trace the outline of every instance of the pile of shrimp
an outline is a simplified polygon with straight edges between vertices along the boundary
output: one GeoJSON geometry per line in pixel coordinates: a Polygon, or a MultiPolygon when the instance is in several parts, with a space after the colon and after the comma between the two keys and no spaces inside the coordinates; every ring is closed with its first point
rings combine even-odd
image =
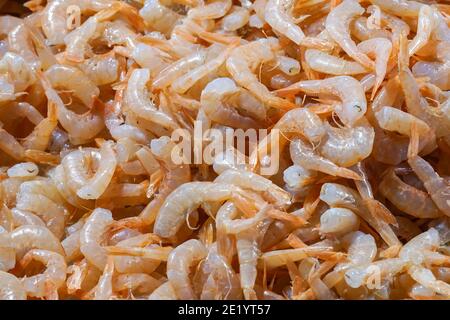
{"type": "Polygon", "coordinates": [[[0,0],[0,299],[252,299],[275,300],[348,299],[450,299],[450,6],[443,1],[359,0],[31,0],[24,3],[0,0]],[[277,129],[281,136],[270,135],[241,154],[234,145],[214,157],[213,164],[178,164],[172,156],[176,143],[170,137],[177,128],[193,132],[195,120],[205,129],[277,129]],[[260,156],[264,149],[274,147],[274,136],[278,142],[279,172],[269,175],[262,170],[267,163],[260,156]]]}

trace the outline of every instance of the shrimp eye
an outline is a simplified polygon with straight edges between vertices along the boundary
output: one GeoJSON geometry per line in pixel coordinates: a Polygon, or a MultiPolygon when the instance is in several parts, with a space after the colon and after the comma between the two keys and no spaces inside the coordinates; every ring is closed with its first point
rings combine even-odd
{"type": "Polygon", "coordinates": [[[358,105],[354,105],[354,108],[357,108],[360,113],[362,110],[362,108],[358,105]]]}

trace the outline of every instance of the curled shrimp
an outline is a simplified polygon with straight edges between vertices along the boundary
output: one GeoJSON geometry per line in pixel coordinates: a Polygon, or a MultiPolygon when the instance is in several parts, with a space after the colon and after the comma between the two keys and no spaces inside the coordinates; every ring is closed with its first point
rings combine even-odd
{"type": "Polygon", "coordinates": [[[268,0],[264,12],[265,12],[264,17],[265,21],[278,33],[284,35],[296,44],[306,46],[326,49],[330,48],[330,44],[318,38],[314,38],[306,37],[303,31],[297,24],[295,20],[288,12],[293,6],[293,2],[288,0],[268,0]]]}
{"type": "Polygon", "coordinates": [[[367,109],[367,103],[363,87],[359,81],[349,76],[337,76],[324,79],[325,80],[311,80],[301,81],[284,88],[277,91],[280,94],[288,94],[302,91],[306,93],[315,95],[322,94],[331,94],[340,98],[342,103],[340,103],[335,107],[335,111],[341,121],[345,124],[351,126],[365,114],[367,109]]]}
{"type": "Polygon", "coordinates": [[[204,20],[217,19],[223,17],[230,9],[232,5],[232,1],[228,0],[221,0],[219,1],[215,1],[208,4],[202,6],[198,6],[190,10],[189,11],[187,17],[196,20],[204,20]]]}
{"type": "Polygon", "coordinates": [[[57,291],[65,282],[66,278],[67,266],[63,256],[62,255],[51,251],[36,249],[30,251],[24,256],[20,262],[22,268],[26,268],[29,263],[34,260],[38,261],[44,264],[46,268],[43,273],[26,278],[21,281],[26,291],[28,296],[35,297],[57,298],[57,291]]]}
{"type": "Polygon", "coordinates": [[[27,294],[22,284],[19,279],[15,276],[9,273],[0,270],[0,300],[26,300],[27,294]]]}
{"type": "Polygon", "coordinates": [[[292,103],[286,100],[276,97],[269,91],[265,85],[258,81],[257,77],[254,73],[255,69],[262,63],[268,62],[275,59],[275,53],[279,48],[278,41],[273,38],[269,38],[267,39],[260,39],[240,46],[234,49],[226,62],[226,66],[228,71],[239,85],[250,91],[254,95],[269,106],[283,109],[292,108],[292,103]]]}
{"type": "MultiPolygon", "coordinates": [[[[56,104],[57,108],[58,119],[62,126],[68,131],[71,141],[75,143],[84,142],[91,139],[103,129],[104,125],[103,120],[97,110],[92,109],[84,114],[78,114],[67,108],[58,94],[52,86],[51,82],[47,79],[45,75],[41,74],[40,77],[41,83],[44,88],[46,96],[51,102],[56,104]]],[[[54,81],[59,81],[60,77],[67,80],[71,77],[72,71],[76,74],[81,71],[77,71],[66,66],[53,65],[52,69],[47,70],[51,77],[54,77],[54,81]],[[66,73],[68,73],[69,78],[64,78],[66,73]]],[[[99,92],[94,89],[99,89],[95,87],[88,87],[88,91],[80,93],[80,99],[86,99],[86,103],[90,103],[93,96],[89,96],[89,92],[94,93],[94,94],[99,92]]],[[[87,79],[89,84],[88,78],[81,73],[83,81],[87,79]]],[[[70,88],[73,85],[69,85],[70,88]]]]}
{"type": "Polygon", "coordinates": [[[153,102],[149,99],[146,85],[150,78],[150,73],[148,69],[135,69],[131,75],[127,86],[125,99],[127,107],[140,117],[153,122],[167,128],[171,128],[174,129],[178,127],[177,123],[167,114],[157,109],[153,102]]]}
{"type": "Polygon", "coordinates": [[[226,103],[227,98],[237,95],[240,91],[234,82],[234,81],[228,78],[217,78],[209,83],[202,91],[200,100],[202,108],[208,118],[215,122],[232,127],[237,127],[245,129],[259,127],[258,123],[251,118],[240,115],[236,110],[227,106],[226,103]]]}
{"type": "Polygon", "coordinates": [[[170,253],[167,264],[167,277],[175,293],[179,299],[195,299],[196,295],[193,290],[191,281],[189,278],[189,271],[190,267],[194,266],[206,257],[207,251],[204,245],[198,240],[192,239],[183,243],[177,247],[170,253]]]}
{"type": "Polygon", "coordinates": [[[296,139],[291,142],[290,147],[290,151],[291,157],[293,162],[307,169],[312,170],[323,172],[335,176],[340,176],[346,178],[359,180],[360,176],[353,171],[349,169],[341,167],[337,165],[331,161],[319,155],[307,144],[300,139],[296,139]]]}
{"type": "Polygon", "coordinates": [[[45,227],[36,225],[25,225],[17,228],[10,233],[11,240],[13,242],[16,253],[16,257],[19,261],[29,250],[36,249],[40,249],[55,252],[59,254],[64,255],[64,251],[61,245],[59,240],[53,234],[50,230],[45,227]]]}
{"type": "Polygon", "coordinates": [[[170,237],[175,235],[185,220],[186,214],[207,201],[221,201],[230,199],[240,197],[241,189],[233,185],[223,183],[201,182],[190,182],[180,186],[171,193],[166,199],[160,210],[155,222],[154,228],[154,232],[161,237],[170,237]]]}
{"type": "Polygon", "coordinates": [[[320,216],[320,232],[323,234],[332,234],[339,235],[347,233],[351,231],[357,230],[359,226],[359,220],[357,216],[351,210],[343,208],[331,208],[326,211],[320,216]]]}
{"type": "Polygon", "coordinates": [[[419,11],[422,5],[422,3],[416,1],[402,0],[370,0],[371,4],[379,6],[382,9],[392,14],[402,17],[410,17],[414,18],[418,16],[419,11]]]}
{"type": "Polygon", "coordinates": [[[359,49],[357,47],[354,41],[351,39],[349,29],[350,22],[352,18],[362,15],[364,10],[357,1],[351,0],[344,0],[341,4],[334,8],[326,18],[326,29],[335,42],[352,58],[363,66],[369,69],[374,69],[374,64],[372,60],[359,49]]]}
{"type": "Polygon", "coordinates": [[[41,120],[27,137],[24,138],[22,145],[27,149],[43,151],[47,149],[50,144],[54,130],[57,128],[58,121],[57,118],[57,110],[56,106],[53,102],[49,102],[47,110],[47,117],[41,120]]]}
{"type": "Polygon", "coordinates": [[[333,162],[337,165],[343,167],[349,167],[368,157],[372,152],[374,137],[374,131],[365,118],[363,118],[351,128],[335,128],[326,123],[325,128],[327,132],[326,139],[319,147],[318,150],[323,157],[333,162]]]}
{"type": "Polygon", "coordinates": [[[113,149],[113,141],[107,141],[102,144],[100,151],[100,162],[97,171],[93,177],[89,179],[86,184],[77,190],[77,194],[80,198],[85,199],[96,199],[102,195],[105,191],[109,184],[115,171],[117,163],[116,157],[115,153],[113,149]]]}
{"type": "Polygon", "coordinates": [[[109,225],[113,222],[112,213],[108,210],[100,208],[96,208],[90,215],[80,232],[80,250],[88,261],[102,271],[107,264],[107,251],[101,244],[103,237],[103,235],[106,231],[109,225]]]}
{"type": "Polygon", "coordinates": [[[402,181],[396,174],[394,168],[390,168],[387,172],[384,177],[379,186],[380,193],[390,201],[398,208],[404,212],[416,217],[431,218],[436,218],[442,215],[428,194],[409,185],[402,181]]]}
{"type": "Polygon", "coordinates": [[[0,271],[7,271],[15,267],[16,262],[15,257],[15,252],[13,244],[11,243],[11,239],[9,233],[4,228],[0,226],[0,271]]]}

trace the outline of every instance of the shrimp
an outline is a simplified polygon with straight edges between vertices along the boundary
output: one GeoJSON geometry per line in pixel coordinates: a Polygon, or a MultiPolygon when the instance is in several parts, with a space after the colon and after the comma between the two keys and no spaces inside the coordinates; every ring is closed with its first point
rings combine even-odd
{"type": "Polygon", "coordinates": [[[236,236],[236,242],[239,264],[240,281],[244,296],[246,300],[254,300],[257,298],[254,290],[257,274],[257,262],[261,254],[260,249],[260,243],[269,225],[266,221],[262,221],[256,226],[256,230],[250,229],[239,232],[236,236]]]}
{"type": "Polygon", "coordinates": [[[407,0],[370,0],[371,4],[379,6],[383,10],[395,15],[402,17],[409,17],[414,18],[418,16],[419,11],[423,4],[419,2],[407,0]]]}
{"type": "Polygon", "coordinates": [[[434,203],[430,196],[426,193],[411,186],[402,181],[395,173],[395,168],[390,168],[386,173],[379,186],[380,193],[390,201],[398,208],[404,212],[415,217],[424,218],[436,218],[441,216],[441,213],[434,203]]]}
{"type": "Polygon", "coordinates": [[[170,254],[167,263],[167,277],[175,293],[179,299],[189,300],[195,299],[196,295],[192,287],[192,284],[189,278],[189,271],[190,267],[195,266],[197,263],[205,258],[207,254],[207,250],[203,244],[199,240],[191,239],[176,247],[170,254]]]}
{"type": "Polygon", "coordinates": [[[126,274],[121,274],[116,277],[113,281],[113,287],[115,292],[120,292],[126,291],[132,293],[136,292],[140,294],[148,294],[153,292],[157,288],[161,285],[161,280],[155,278],[145,273],[130,273],[126,274]]]}
{"type": "Polygon", "coordinates": [[[360,74],[368,72],[367,69],[357,62],[351,61],[346,60],[316,49],[308,49],[305,53],[305,60],[308,65],[314,70],[320,72],[328,74],[337,75],[353,75],[360,74]]]}
{"type": "Polygon", "coordinates": [[[227,99],[240,92],[234,81],[229,78],[217,78],[209,83],[202,91],[200,100],[202,108],[208,118],[215,122],[228,126],[241,128],[245,129],[259,127],[258,123],[251,118],[240,115],[235,109],[231,108],[226,105],[227,99]]]}
{"type": "Polygon", "coordinates": [[[413,279],[426,288],[430,289],[435,292],[443,295],[447,298],[450,297],[450,285],[444,281],[438,280],[436,278],[431,271],[423,267],[417,266],[413,266],[408,269],[408,273],[413,279]]]}
{"type": "Polygon", "coordinates": [[[231,10],[229,12],[221,21],[221,27],[226,31],[236,31],[245,26],[249,21],[250,17],[249,10],[246,9],[242,7],[236,6],[232,6],[231,10]]]}
{"type": "Polygon", "coordinates": [[[0,74],[8,74],[13,83],[15,92],[23,92],[36,81],[36,79],[32,71],[31,67],[27,64],[26,60],[19,55],[11,52],[7,52],[0,61],[0,74]]]}
{"type": "Polygon", "coordinates": [[[23,22],[16,27],[8,33],[8,42],[10,50],[15,52],[21,56],[33,69],[35,69],[42,64],[33,47],[29,30],[23,22]]]}
{"type": "Polygon", "coordinates": [[[439,175],[429,163],[418,155],[418,130],[414,126],[408,153],[408,163],[415,173],[423,183],[424,186],[431,198],[439,209],[448,216],[450,216],[450,185],[442,178],[439,175]]]}
{"type": "Polygon", "coordinates": [[[307,169],[302,166],[298,165],[292,165],[286,169],[283,173],[283,180],[288,188],[295,191],[300,190],[314,182],[317,177],[317,171],[307,169]]]}
{"type": "MultiPolygon", "coordinates": [[[[58,119],[62,126],[68,131],[70,140],[74,143],[84,142],[91,139],[103,129],[104,124],[102,119],[97,110],[94,108],[84,114],[78,114],[68,109],[58,94],[53,88],[50,80],[46,78],[46,75],[42,74],[40,76],[41,83],[49,101],[56,104],[57,108],[58,119]]],[[[79,72],[82,76],[81,81],[85,83],[81,85],[81,89],[86,83],[86,79],[88,84],[91,82],[81,71],[65,66],[55,65],[48,69],[46,74],[54,78],[53,81],[57,81],[61,78],[68,80],[79,72]],[[68,77],[66,79],[65,77],[66,72],[68,77]]],[[[82,93],[78,91],[80,95],[80,100],[85,99],[88,107],[93,96],[88,95],[93,92],[95,97],[97,92],[98,88],[94,86],[89,86],[87,90],[82,93]]],[[[71,88],[73,84],[68,84],[69,88],[71,88]]]]}
{"type": "Polygon", "coordinates": [[[213,45],[209,48],[205,64],[199,66],[189,71],[173,82],[171,88],[176,92],[180,94],[184,93],[190,89],[196,82],[209,74],[214,72],[232,56],[236,43],[232,43],[224,49],[222,45],[213,45]]]}
{"type": "Polygon", "coordinates": [[[166,199],[160,210],[155,222],[154,231],[159,236],[168,238],[174,236],[185,220],[185,216],[191,211],[195,209],[203,203],[209,201],[217,202],[232,199],[238,199],[242,197],[243,191],[236,186],[224,183],[208,182],[190,182],[183,184],[174,190],[166,199]]]}
{"type": "Polygon", "coordinates": [[[275,54],[279,49],[279,44],[277,40],[273,38],[268,38],[266,39],[260,39],[240,46],[234,49],[229,57],[226,61],[226,68],[236,82],[238,84],[251,92],[257,98],[271,107],[285,109],[289,109],[293,107],[292,103],[284,99],[275,96],[269,91],[265,85],[258,81],[257,77],[253,72],[259,65],[273,60],[276,58],[275,54]]]}
{"type": "Polygon", "coordinates": [[[388,61],[391,54],[392,48],[392,43],[388,39],[382,38],[373,38],[362,42],[357,45],[357,48],[371,57],[372,54],[375,58],[375,71],[376,77],[374,87],[373,87],[371,99],[373,100],[378,89],[382,83],[386,74],[387,69],[388,65],[388,61]]]}
{"type": "Polygon", "coordinates": [[[54,252],[64,256],[64,250],[61,245],[59,240],[56,237],[50,230],[45,227],[36,225],[25,225],[17,228],[13,230],[10,234],[11,240],[14,246],[16,254],[16,259],[19,261],[29,250],[36,249],[40,249],[54,252]]]}
{"type": "Polygon", "coordinates": [[[204,20],[217,19],[222,17],[226,15],[226,14],[230,9],[232,5],[232,0],[218,0],[220,1],[215,1],[205,5],[196,7],[190,10],[189,11],[187,17],[191,19],[198,20],[204,20]]]}
{"type": "Polygon", "coordinates": [[[308,47],[312,47],[325,49],[329,49],[331,45],[323,39],[306,37],[304,33],[295,20],[288,12],[294,4],[293,1],[287,0],[268,0],[264,10],[264,19],[276,32],[286,36],[289,39],[297,45],[303,45],[308,47]]]}
{"type": "Polygon", "coordinates": [[[339,184],[330,183],[326,183],[322,185],[320,193],[320,199],[326,203],[331,207],[342,207],[351,210],[371,225],[380,235],[385,242],[393,249],[397,250],[402,246],[392,229],[386,221],[374,217],[366,207],[360,195],[354,190],[339,184]]]}
{"type": "Polygon", "coordinates": [[[280,95],[287,94],[292,94],[301,91],[306,93],[315,95],[324,94],[331,94],[340,98],[342,103],[340,103],[336,106],[335,111],[341,121],[348,126],[352,126],[366,113],[367,107],[367,103],[363,87],[359,81],[349,76],[337,76],[319,80],[312,80],[300,81],[277,91],[280,95]]]}
{"type": "Polygon", "coordinates": [[[300,139],[296,139],[291,142],[290,147],[290,152],[292,160],[295,164],[299,165],[309,170],[313,170],[323,172],[335,176],[339,176],[350,179],[360,179],[359,175],[352,171],[352,170],[340,167],[331,161],[315,153],[313,149],[300,139]]]}
{"type": "Polygon", "coordinates": [[[35,297],[43,297],[57,299],[57,290],[65,284],[67,270],[67,266],[63,256],[60,254],[50,251],[37,249],[32,249],[20,261],[22,268],[26,268],[29,263],[34,260],[38,261],[44,264],[46,268],[43,273],[24,278],[22,281],[23,286],[26,291],[28,296],[35,297]]]}
{"type": "Polygon", "coordinates": [[[157,109],[153,102],[148,97],[148,92],[146,88],[146,85],[150,78],[150,73],[148,69],[135,69],[132,73],[128,82],[125,97],[127,107],[137,115],[147,120],[151,121],[164,127],[174,129],[178,127],[178,124],[168,115],[162,111],[157,109]]]}
{"type": "Polygon", "coordinates": [[[99,11],[110,7],[114,1],[110,0],[96,0],[92,1],[88,0],[57,0],[49,3],[47,5],[43,11],[42,22],[42,28],[48,40],[50,45],[57,45],[64,44],[64,38],[68,32],[68,25],[66,15],[67,10],[70,6],[75,5],[83,12],[90,10],[99,11]]]}
{"type": "Polygon", "coordinates": [[[45,151],[50,144],[51,139],[54,131],[57,127],[58,122],[57,117],[57,107],[53,102],[49,102],[47,110],[47,118],[43,119],[36,126],[33,130],[28,136],[23,139],[22,145],[28,150],[34,150],[45,151]]]}
{"type": "Polygon", "coordinates": [[[16,200],[16,207],[21,210],[31,211],[40,217],[46,224],[49,229],[60,239],[61,239],[64,233],[64,229],[68,212],[63,203],[63,200],[58,191],[50,179],[23,182],[20,186],[16,200]]]}
{"type": "Polygon", "coordinates": [[[100,162],[96,172],[94,176],[90,178],[84,186],[77,190],[77,194],[80,198],[85,199],[96,199],[100,197],[105,191],[109,184],[114,174],[116,168],[117,162],[115,153],[113,149],[113,141],[107,141],[102,144],[100,151],[100,162]]]}
{"type": "Polygon", "coordinates": [[[102,274],[94,290],[94,300],[108,300],[112,299],[113,295],[113,283],[114,265],[114,261],[112,257],[108,257],[107,262],[104,269],[102,274]]]}
{"type": "Polygon", "coordinates": [[[18,278],[12,274],[0,270],[0,300],[27,300],[27,294],[22,284],[18,278]]]}
{"type": "Polygon", "coordinates": [[[107,262],[107,251],[101,244],[103,237],[103,235],[106,231],[109,225],[113,222],[112,213],[108,210],[100,208],[96,208],[91,214],[82,228],[80,234],[80,250],[87,260],[102,271],[105,267],[107,262]]]}
{"type": "Polygon", "coordinates": [[[351,0],[344,0],[341,4],[334,8],[327,17],[325,25],[327,31],[334,41],[339,44],[344,51],[357,62],[368,69],[373,70],[375,66],[373,61],[359,49],[357,47],[354,41],[351,39],[349,29],[350,22],[352,18],[363,15],[364,10],[357,1],[351,0]]]}
{"type": "MultiPolygon", "coordinates": [[[[139,11],[139,15],[144,19],[145,24],[153,29],[163,33],[166,35],[170,35],[177,22],[181,19],[181,15],[172,10],[164,5],[164,2],[160,2],[159,0],[145,0],[144,5],[139,11]]],[[[172,3],[169,0],[168,4],[172,3]]]]}
{"type": "Polygon", "coordinates": [[[337,128],[330,126],[328,123],[324,125],[327,132],[326,140],[320,145],[318,149],[321,155],[332,162],[341,167],[348,167],[353,165],[368,157],[372,151],[375,133],[373,129],[369,124],[365,118],[363,118],[351,128],[337,128]]]}
{"type": "Polygon", "coordinates": [[[21,144],[9,133],[7,131],[0,127],[0,150],[1,150],[8,155],[15,159],[19,161],[23,159],[25,155],[25,150],[21,144]]]}
{"type": "Polygon", "coordinates": [[[419,12],[417,30],[416,35],[412,41],[408,45],[408,55],[411,56],[415,54],[419,50],[426,45],[430,37],[435,24],[433,11],[430,6],[424,5],[420,7],[419,12]]]}

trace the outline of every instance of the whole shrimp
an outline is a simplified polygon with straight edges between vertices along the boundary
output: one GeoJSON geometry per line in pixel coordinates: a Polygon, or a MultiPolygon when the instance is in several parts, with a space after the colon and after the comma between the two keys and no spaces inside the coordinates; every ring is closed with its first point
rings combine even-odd
{"type": "Polygon", "coordinates": [[[362,15],[364,10],[357,1],[351,0],[344,0],[341,4],[334,8],[326,18],[326,29],[335,42],[352,58],[363,66],[371,70],[374,69],[374,62],[358,48],[353,40],[351,39],[349,29],[350,22],[352,18],[362,15]]]}
{"type": "Polygon", "coordinates": [[[380,193],[390,201],[398,208],[404,212],[416,217],[427,218],[436,218],[442,215],[441,213],[434,203],[430,196],[426,193],[407,184],[400,179],[396,174],[394,168],[390,168],[386,173],[379,186],[380,193]]]}
{"type": "Polygon", "coordinates": [[[207,250],[203,244],[199,240],[191,239],[176,247],[170,254],[167,263],[167,277],[176,295],[180,299],[195,299],[196,295],[192,287],[191,281],[189,278],[189,271],[190,267],[194,266],[200,261],[205,258],[207,254],[207,250]]]}
{"type": "Polygon", "coordinates": [[[269,106],[277,108],[286,109],[293,108],[293,103],[275,96],[269,91],[265,85],[260,82],[254,72],[257,67],[261,64],[271,61],[275,59],[275,54],[279,49],[279,45],[277,40],[273,38],[268,38],[266,39],[261,39],[241,45],[233,50],[226,62],[226,66],[228,71],[236,82],[241,86],[248,90],[259,99],[269,106]]]}
{"type": "Polygon", "coordinates": [[[204,20],[217,19],[222,17],[226,15],[226,14],[230,9],[232,5],[232,0],[218,0],[220,1],[215,1],[204,5],[198,6],[190,10],[189,11],[187,17],[196,20],[204,20]]]}
{"type": "Polygon", "coordinates": [[[146,88],[147,83],[150,78],[150,73],[148,69],[135,69],[132,73],[129,79],[125,95],[125,99],[127,107],[138,116],[162,126],[166,128],[170,128],[174,129],[178,127],[178,125],[172,117],[162,111],[157,109],[152,100],[148,96],[149,94],[146,88]]]}
{"type": "Polygon", "coordinates": [[[290,147],[290,151],[291,157],[293,162],[309,170],[320,171],[334,176],[338,176],[350,179],[360,179],[359,175],[353,171],[349,169],[341,167],[329,160],[321,156],[314,151],[312,147],[311,147],[300,139],[296,139],[291,142],[290,147]]]}
{"type": "Polygon", "coordinates": [[[238,199],[242,197],[243,191],[239,188],[231,184],[210,182],[189,182],[180,186],[171,193],[166,199],[160,210],[155,222],[154,228],[154,232],[161,237],[170,237],[175,235],[185,220],[187,214],[205,202],[211,201],[215,202],[232,199],[238,199]]]}
{"type": "Polygon", "coordinates": [[[385,11],[398,16],[403,17],[410,17],[414,18],[418,16],[419,11],[423,4],[419,2],[415,1],[407,0],[370,0],[371,3],[378,6],[385,11]]]}
{"type": "Polygon", "coordinates": [[[250,117],[240,115],[234,108],[227,106],[227,98],[237,95],[240,91],[234,82],[234,81],[229,78],[217,78],[209,83],[202,91],[200,100],[202,109],[208,118],[215,122],[228,126],[241,128],[245,129],[259,127],[258,123],[250,117]]]}
{"type": "Polygon", "coordinates": [[[331,94],[340,98],[342,103],[340,103],[335,107],[335,111],[341,121],[346,125],[351,126],[365,114],[367,109],[367,103],[364,91],[361,83],[352,77],[348,76],[337,76],[319,80],[312,80],[300,81],[285,88],[278,90],[278,94],[294,94],[300,91],[310,94],[316,95],[323,94],[331,94]]]}
{"type": "Polygon", "coordinates": [[[66,278],[67,266],[63,255],[51,251],[36,249],[30,251],[21,259],[20,263],[23,269],[33,260],[38,261],[44,264],[46,268],[43,273],[29,277],[23,278],[22,283],[29,297],[45,297],[48,299],[57,299],[58,295],[57,290],[64,285],[66,278]]]}

